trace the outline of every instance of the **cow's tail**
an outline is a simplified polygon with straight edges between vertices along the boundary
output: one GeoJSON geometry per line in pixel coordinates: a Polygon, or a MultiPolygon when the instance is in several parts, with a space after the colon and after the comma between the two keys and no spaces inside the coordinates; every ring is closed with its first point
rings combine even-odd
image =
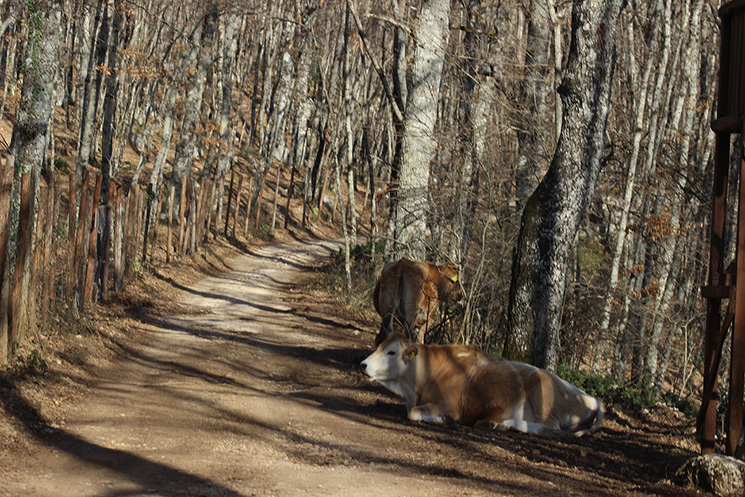
{"type": "Polygon", "coordinates": [[[588,396],[595,405],[593,408],[592,412],[588,418],[576,426],[570,433],[574,436],[579,437],[593,433],[598,430],[603,420],[605,412],[605,407],[602,401],[597,398],[588,396]]]}

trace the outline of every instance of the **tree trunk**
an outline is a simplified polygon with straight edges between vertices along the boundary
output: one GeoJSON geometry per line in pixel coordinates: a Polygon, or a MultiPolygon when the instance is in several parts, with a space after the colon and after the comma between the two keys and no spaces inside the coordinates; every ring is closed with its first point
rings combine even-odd
{"type": "Polygon", "coordinates": [[[479,1],[467,3],[467,29],[463,42],[466,56],[460,81],[463,93],[459,118],[461,155],[464,164],[453,172],[457,175],[455,202],[455,216],[452,222],[452,233],[450,241],[449,258],[462,268],[467,262],[473,223],[475,219],[475,193],[474,172],[479,166],[485,147],[489,109],[487,99],[491,88],[492,78],[488,75],[480,75],[476,66],[478,37],[477,32],[477,23],[482,14],[478,8],[479,1]]]}
{"type": "Polygon", "coordinates": [[[350,8],[348,2],[345,13],[343,44],[342,77],[342,98],[344,110],[345,146],[345,160],[346,164],[350,234],[350,243],[352,246],[356,245],[357,231],[357,218],[355,198],[355,173],[353,153],[354,136],[352,130],[353,101],[351,95],[350,60],[351,56],[349,47],[350,23],[350,8]]]}
{"type": "Polygon", "coordinates": [[[422,3],[415,30],[415,42],[411,72],[411,86],[407,102],[403,125],[402,156],[399,184],[398,204],[396,213],[395,250],[397,257],[407,256],[414,259],[425,260],[427,253],[427,214],[429,210],[429,182],[430,162],[433,158],[436,145],[434,134],[445,53],[448,42],[450,13],[450,0],[427,0],[422,3]]]}
{"type": "Polygon", "coordinates": [[[519,211],[539,182],[547,163],[550,152],[548,148],[547,131],[549,97],[552,92],[546,90],[550,88],[549,67],[552,28],[549,11],[549,0],[531,0],[528,15],[527,48],[525,64],[525,72],[521,86],[522,100],[520,122],[517,133],[519,148],[516,181],[517,206],[519,211]]]}
{"type": "Polygon", "coordinates": [[[568,256],[595,188],[602,161],[612,79],[616,61],[615,34],[622,0],[574,0],[572,17],[572,37],[567,68],[560,90],[564,110],[562,131],[548,172],[526,204],[514,258],[508,312],[508,325],[504,357],[529,362],[539,367],[554,371],[557,365],[558,334],[565,290],[568,256]]]}
{"type": "MultiPolygon", "coordinates": [[[[605,357],[608,345],[610,331],[611,309],[618,284],[622,253],[626,239],[628,222],[631,209],[637,167],[642,138],[645,131],[644,125],[645,107],[647,99],[648,82],[653,68],[654,58],[658,40],[659,24],[653,21],[650,48],[650,52],[641,82],[635,85],[639,90],[638,97],[635,102],[635,114],[632,150],[626,175],[625,189],[621,213],[616,234],[616,239],[611,266],[611,272],[603,307],[599,336],[593,362],[593,371],[598,372],[602,371],[602,362],[605,357]]],[[[628,25],[629,46],[634,47],[634,24],[630,21],[628,25]]],[[[631,60],[630,66],[632,85],[635,80],[635,60],[633,56],[634,50],[630,50],[631,60]]],[[[657,5],[658,12],[662,10],[662,0],[658,0],[657,5]]]]}
{"type": "Polygon", "coordinates": [[[221,69],[221,101],[219,122],[220,136],[220,152],[217,164],[217,178],[225,175],[230,168],[233,154],[233,143],[235,136],[235,127],[231,125],[232,95],[232,78],[238,43],[237,36],[238,16],[230,12],[225,15],[223,35],[224,39],[223,62],[221,69]]]}
{"type": "MultiPolygon", "coordinates": [[[[264,87],[264,98],[267,102],[262,102],[262,108],[274,109],[267,117],[267,129],[258,135],[264,138],[261,144],[261,155],[259,164],[255,172],[255,179],[251,201],[251,212],[255,214],[258,220],[260,194],[263,188],[265,176],[271,165],[276,153],[281,146],[284,151],[283,135],[286,115],[289,105],[292,89],[293,66],[292,56],[286,50],[282,54],[281,70],[271,106],[268,102],[271,93],[266,89],[274,87],[274,82],[270,79],[265,79],[263,83],[264,87]]],[[[280,34],[288,44],[293,33],[280,34]]],[[[272,71],[268,71],[267,77],[272,79],[272,71]]],[[[281,45],[279,40],[274,39],[272,43],[281,45]]],[[[272,50],[267,46],[267,51],[272,50]]]]}
{"type": "Polygon", "coordinates": [[[11,309],[11,317],[10,340],[15,342],[21,338],[22,330],[14,330],[13,323],[28,323],[27,301],[30,289],[31,271],[31,234],[35,231],[37,194],[41,172],[46,156],[47,141],[51,132],[49,125],[53,108],[53,96],[58,66],[59,32],[61,16],[61,7],[59,1],[49,0],[29,4],[28,17],[36,22],[30,22],[25,58],[22,92],[15,119],[9,150],[13,157],[14,167],[14,176],[8,220],[9,237],[6,267],[14,268],[12,292],[21,296],[16,300],[17,307],[11,309]],[[26,198],[22,199],[22,182],[25,174],[31,187],[24,194],[26,198]],[[27,209],[23,226],[21,222],[22,200],[27,209]],[[25,246],[27,250],[16,250],[25,246]]]}
{"type": "Polygon", "coordinates": [[[211,0],[203,19],[195,30],[191,38],[192,48],[184,67],[186,71],[186,92],[184,100],[184,113],[178,142],[175,147],[173,171],[171,182],[177,189],[176,199],[177,203],[175,211],[179,211],[180,195],[178,195],[183,186],[184,178],[191,173],[196,145],[197,128],[200,118],[207,70],[210,60],[217,19],[217,7],[216,0],[211,0]]]}
{"type": "Polygon", "coordinates": [[[347,292],[347,302],[351,304],[352,298],[352,282],[351,275],[350,248],[351,248],[344,203],[344,197],[341,186],[341,167],[338,159],[338,155],[334,154],[335,167],[335,183],[339,201],[339,205],[341,212],[342,228],[344,239],[345,269],[347,292]]]}
{"type": "MultiPolygon", "coordinates": [[[[673,200],[669,208],[671,212],[670,227],[671,232],[663,242],[663,266],[659,280],[660,291],[655,308],[655,320],[650,337],[645,363],[644,377],[646,384],[658,391],[661,385],[656,385],[659,345],[668,308],[672,299],[674,289],[678,286],[675,281],[681,255],[683,248],[680,243],[681,215],[684,199],[684,192],[687,188],[686,175],[674,182],[673,200]]],[[[679,166],[685,168],[689,163],[689,154],[694,123],[694,119],[698,119],[695,108],[698,101],[699,82],[697,77],[700,70],[700,15],[704,0],[698,0],[693,9],[688,27],[689,37],[684,66],[684,81],[688,81],[687,90],[679,95],[679,108],[685,107],[685,115],[683,119],[682,129],[678,133],[678,126],[675,122],[673,133],[682,141],[680,149],[679,166]]]]}
{"type": "Polygon", "coordinates": [[[119,45],[119,35],[122,19],[120,9],[114,7],[111,35],[111,44],[105,81],[106,85],[104,100],[104,113],[102,139],[102,159],[101,163],[102,179],[102,200],[104,204],[108,203],[108,189],[112,172],[112,162],[114,139],[114,116],[117,105],[118,81],[118,71],[117,64],[119,45]]]}
{"type": "Polygon", "coordinates": [[[79,131],[78,147],[76,157],[76,185],[80,185],[84,170],[87,166],[90,159],[92,139],[94,134],[95,112],[96,107],[95,96],[95,85],[94,74],[97,61],[101,58],[98,54],[101,42],[98,38],[103,35],[99,30],[106,31],[105,13],[102,20],[102,12],[107,8],[105,4],[106,0],[98,0],[97,4],[89,50],[86,50],[88,58],[85,62],[86,67],[83,87],[78,90],[83,90],[79,131]]]}
{"type": "Polygon", "coordinates": [[[309,139],[308,130],[313,104],[313,100],[308,96],[311,64],[311,47],[307,39],[308,32],[306,27],[302,26],[300,32],[301,36],[297,67],[297,74],[295,88],[295,98],[297,109],[294,139],[293,144],[292,163],[293,173],[304,165],[305,173],[304,172],[302,226],[306,226],[307,207],[310,200],[310,168],[305,164],[309,149],[308,144],[309,139]]]}

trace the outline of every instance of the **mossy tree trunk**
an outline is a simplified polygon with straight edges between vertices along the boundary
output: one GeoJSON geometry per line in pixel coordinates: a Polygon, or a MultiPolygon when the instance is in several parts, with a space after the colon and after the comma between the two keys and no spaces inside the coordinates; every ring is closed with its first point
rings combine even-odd
{"type": "Polygon", "coordinates": [[[508,310],[508,327],[505,348],[505,356],[551,370],[556,370],[560,323],[566,285],[567,264],[579,227],[594,191],[602,163],[613,73],[616,59],[616,27],[623,0],[574,0],[572,16],[572,35],[567,69],[559,90],[564,108],[562,130],[549,170],[527,202],[522,215],[521,228],[514,256],[508,310]]]}
{"type": "MultiPolygon", "coordinates": [[[[28,2],[28,39],[25,51],[23,71],[23,86],[9,149],[14,159],[14,176],[8,224],[9,236],[7,267],[14,272],[13,285],[21,285],[21,289],[13,288],[21,297],[17,307],[11,311],[18,315],[10,322],[28,323],[28,302],[31,273],[31,250],[16,251],[21,242],[19,235],[26,233],[29,237],[23,241],[30,249],[31,235],[35,230],[36,193],[43,164],[48,160],[46,152],[50,133],[49,125],[53,106],[54,85],[59,63],[58,52],[61,11],[59,2],[54,0],[28,2]],[[28,191],[28,218],[24,220],[29,224],[24,229],[20,229],[21,197],[22,174],[30,174],[31,187],[28,191]]],[[[10,344],[22,340],[25,330],[10,328],[10,344]]]]}

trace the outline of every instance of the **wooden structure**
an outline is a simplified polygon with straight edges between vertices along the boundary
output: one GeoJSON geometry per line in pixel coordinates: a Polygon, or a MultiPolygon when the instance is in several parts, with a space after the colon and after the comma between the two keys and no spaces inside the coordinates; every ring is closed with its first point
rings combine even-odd
{"type": "Polygon", "coordinates": [[[729,401],[727,416],[725,452],[731,456],[735,453],[743,424],[743,389],[745,378],[745,161],[742,151],[745,147],[745,127],[743,117],[745,113],[745,0],[731,0],[718,10],[722,25],[721,38],[717,117],[711,124],[716,136],[713,193],[713,207],[711,227],[709,273],[708,284],[702,288],[702,295],[708,302],[705,335],[704,392],[697,426],[703,453],[715,452],[716,419],[719,384],[719,369],[726,333],[732,328],[729,401]],[[740,134],[739,177],[736,254],[732,263],[725,269],[724,262],[728,182],[733,134],[740,134]]]}

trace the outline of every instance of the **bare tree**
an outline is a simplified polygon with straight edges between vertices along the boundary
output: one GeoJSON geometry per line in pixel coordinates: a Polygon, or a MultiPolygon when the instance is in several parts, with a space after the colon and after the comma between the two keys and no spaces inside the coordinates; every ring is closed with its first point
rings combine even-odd
{"type": "MultiPolygon", "coordinates": [[[[218,13],[216,0],[211,0],[191,37],[191,46],[185,67],[186,83],[184,99],[184,113],[181,123],[181,129],[174,153],[174,163],[171,184],[175,186],[177,192],[181,191],[185,177],[191,173],[196,145],[197,134],[203,100],[207,69],[211,62],[212,44],[215,35],[218,13]]],[[[176,195],[174,212],[178,211],[180,195],[176,195]]]]}
{"type": "Polygon", "coordinates": [[[602,161],[613,73],[615,68],[617,20],[624,0],[574,0],[572,17],[572,37],[567,68],[560,90],[564,112],[562,129],[557,148],[547,174],[523,209],[521,228],[513,264],[508,313],[508,332],[505,344],[505,356],[552,370],[557,367],[558,333],[564,297],[568,257],[577,235],[579,227],[595,188],[602,161]]]}
{"type": "Polygon", "coordinates": [[[441,80],[449,32],[450,0],[426,0],[422,3],[414,30],[414,43],[411,71],[411,85],[408,94],[404,119],[395,238],[396,247],[395,252],[398,256],[407,256],[424,261],[427,251],[427,215],[429,208],[429,178],[430,162],[435,153],[436,143],[433,134],[437,117],[437,104],[439,100],[441,80]]]}

